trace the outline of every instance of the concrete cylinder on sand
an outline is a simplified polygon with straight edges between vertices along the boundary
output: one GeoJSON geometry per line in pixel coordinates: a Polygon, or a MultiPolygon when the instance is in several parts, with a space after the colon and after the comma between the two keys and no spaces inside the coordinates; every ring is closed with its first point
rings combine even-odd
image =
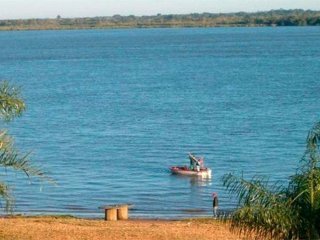
{"type": "Polygon", "coordinates": [[[117,209],[115,208],[111,208],[109,209],[105,209],[105,220],[110,221],[116,221],[117,219],[117,209]]]}
{"type": "Polygon", "coordinates": [[[118,220],[127,220],[128,218],[128,205],[121,205],[123,206],[119,206],[119,208],[117,210],[117,216],[118,220]]]}

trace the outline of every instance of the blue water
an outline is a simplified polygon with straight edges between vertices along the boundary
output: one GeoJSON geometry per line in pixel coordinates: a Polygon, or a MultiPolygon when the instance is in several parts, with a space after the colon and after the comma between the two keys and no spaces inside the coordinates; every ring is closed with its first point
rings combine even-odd
{"type": "Polygon", "coordinates": [[[29,182],[23,174],[1,173],[0,177],[13,185],[16,199],[16,212],[31,214],[48,214],[55,213],[91,217],[104,217],[98,206],[109,204],[129,202],[135,204],[130,216],[137,217],[164,218],[211,215],[211,192],[219,192],[220,209],[225,210],[235,207],[233,200],[222,185],[221,177],[226,173],[232,172],[249,177],[259,174],[269,176],[271,181],[286,182],[287,178],[294,173],[304,150],[307,131],[319,120],[320,94],[320,27],[283,27],[277,28],[148,29],[57,31],[0,32],[0,77],[20,86],[28,108],[22,117],[3,127],[9,128],[22,152],[32,151],[32,159],[36,165],[40,165],[58,184],[39,183],[33,178],[29,182]],[[187,155],[190,151],[205,158],[207,165],[213,169],[213,178],[209,180],[172,176],[168,170],[168,166],[188,164],[187,155]]]}

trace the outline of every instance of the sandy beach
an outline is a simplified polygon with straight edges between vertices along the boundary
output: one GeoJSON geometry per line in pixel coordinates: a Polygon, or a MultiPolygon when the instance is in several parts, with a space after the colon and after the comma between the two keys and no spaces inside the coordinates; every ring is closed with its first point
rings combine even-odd
{"type": "Polygon", "coordinates": [[[142,239],[149,240],[186,240],[222,239],[243,239],[231,232],[226,224],[214,220],[206,219],[181,220],[177,221],[173,220],[138,220],[116,221],[93,220],[64,217],[10,217],[8,218],[0,218],[0,239],[5,240],[41,240],[45,239],[56,240],[60,239],[67,240],[106,240],[138,240],[142,239]]]}

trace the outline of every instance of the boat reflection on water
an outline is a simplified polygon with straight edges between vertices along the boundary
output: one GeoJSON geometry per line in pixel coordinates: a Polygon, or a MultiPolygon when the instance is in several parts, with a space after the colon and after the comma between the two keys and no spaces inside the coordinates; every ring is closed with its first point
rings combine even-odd
{"type": "Polygon", "coordinates": [[[212,185],[211,177],[207,178],[209,177],[204,178],[200,177],[193,177],[195,178],[191,178],[190,181],[191,186],[203,187],[212,185]]]}

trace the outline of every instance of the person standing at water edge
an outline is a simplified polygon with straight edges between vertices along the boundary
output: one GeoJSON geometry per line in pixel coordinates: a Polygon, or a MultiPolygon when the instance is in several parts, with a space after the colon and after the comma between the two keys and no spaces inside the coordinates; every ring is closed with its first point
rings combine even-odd
{"type": "Polygon", "coordinates": [[[214,192],[212,195],[213,207],[213,213],[214,217],[217,217],[218,205],[218,197],[217,193],[214,192]]]}

